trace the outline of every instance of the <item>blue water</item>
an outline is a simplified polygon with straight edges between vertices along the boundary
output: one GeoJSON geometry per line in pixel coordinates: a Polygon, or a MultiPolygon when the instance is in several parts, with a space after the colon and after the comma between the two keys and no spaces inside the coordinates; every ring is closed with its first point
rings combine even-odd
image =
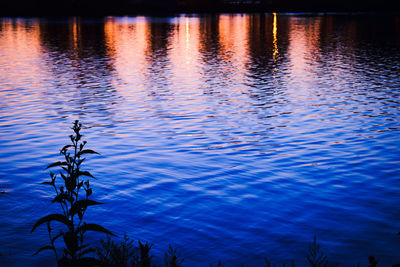
{"type": "Polygon", "coordinates": [[[375,255],[383,266],[400,263],[400,205],[400,16],[267,14],[263,15],[228,15],[180,16],[168,18],[128,17],[110,17],[103,19],[0,19],[0,192],[0,265],[17,266],[55,264],[54,254],[45,252],[32,258],[34,251],[48,242],[45,226],[31,234],[30,230],[38,218],[56,211],[58,207],[49,203],[54,194],[39,183],[48,179],[47,165],[60,158],[58,150],[68,142],[73,120],[78,119],[84,124],[83,133],[89,147],[101,153],[88,159],[85,166],[98,178],[93,181],[93,198],[106,204],[91,209],[86,215],[89,222],[98,222],[121,236],[125,232],[129,237],[153,243],[154,261],[160,262],[170,243],[182,253],[185,266],[208,266],[222,260],[225,266],[260,266],[266,258],[275,263],[289,263],[294,258],[299,266],[305,265],[308,246],[315,234],[329,260],[345,266],[367,263],[368,255],[375,255]]]}

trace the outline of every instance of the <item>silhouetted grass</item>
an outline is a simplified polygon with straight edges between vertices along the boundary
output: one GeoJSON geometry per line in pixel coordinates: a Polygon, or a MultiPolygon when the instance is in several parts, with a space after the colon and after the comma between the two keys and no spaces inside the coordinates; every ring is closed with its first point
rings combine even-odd
{"type": "MultiPolygon", "coordinates": [[[[143,244],[140,240],[137,246],[133,246],[133,240],[129,239],[125,234],[123,240],[119,242],[114,242],[109,235],[106,240],[101,240],[101,246],[96,249],[96,252],[98,259],[99,266],[104,267],[109,267],[118,266],[123,267],[127,266],[136,267],[162,266],[153,263],[152,260],[153,256],[149,253],[153,245],[148,243],[143,244]]],[[[178,250],[169,245],[169,249],[164,255],[164,267],[180,267],[184,260],[177,251],[178,250]]]]}
{"type": "MultiPolygon", "coordinates": [[[[97,254],[101,267],[111,267],[113,266],[126,267],[130,266],[135,267],[159,267],[163,266],[168,267],[181,267],[184,259],[179,252],[170,245],[168,251],[164,256],[164,265],[160,265],[152,261],[153,256],[149,253],[152,246],[148,244],[144,245],[139,241],[137,246],[133,246],[133,242],[125,234],[123,240],[117,243],[112,240],[109,235],[106,240],[101,240],[101,247],[97,247],[97,254]]],[[[310,243],[308,253],[303,259],[297,259],[297,261],[301,263],[298,265],[294,259],[289,265],[272,263],[269,259],[265,258],[263,266],[268,267],[289,266],[293,267],[300,266],[321,267],[337,267],[342,265],[335,263],[330,263],[328,260],[328,256],[322,251],[321,246],[317,241],[317,237],[315,235],[312,243],[310,243]],[[301,264],[307,259],[307,265],[301,264]]],[[[362,266],[374,267],[378,266],[378,262],[373,255],[364,261],[369,264],[362,266]]],[[[209,264],[209,267],[225,267],[224,263],[220,260],[215,264],[209,264]]],[[[252,263],[244,262],[238,263],[243,267],[247,264],[252,265],[252,263]]],[[[399,267],[399,265],[393,265],[393,267],[399,267]]],[[[360,263],[354,266],[361,266],[360,263]]]]}
{"type": "Polygon", "coordinates": [[[328,265],[327,256],[321,251],[321,247],[317,242],[316,236],[314,236],[314,239],[312,244],[310,244],[309,249],[309,253],[306,257],[311,267],[326,266],[328,265]]]}

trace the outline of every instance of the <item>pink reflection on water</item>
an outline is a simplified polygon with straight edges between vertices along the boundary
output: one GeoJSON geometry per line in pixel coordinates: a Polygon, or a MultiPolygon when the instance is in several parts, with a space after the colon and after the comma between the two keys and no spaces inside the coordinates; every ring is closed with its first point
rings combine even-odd
{"type": "Polygon", "coordinates": [[[146,63],[146,52],[148,45],[148,40],[150,37],[149,28],[148,30],[149,24],[144,17],[138,17],[133,20],[129,18],[110,18],[105,21],[105,37],[107,48],[107,52],[114,62],[114,66],[118,75],[118,78],[122,80],[122,83],[128,83],[131,85],[122,92],[123,96],[142,89],[142,80],[143,82],[146,63]]]}
{"type": "Polygon", "coordinates": [[[291,65],[291,76],[293,76],[300,81],[303,82],[310,79],[310,75],[309,68],[319,56],[319,44],[320,24],[320,20],[318,19],[312,22],[313,23],[304,24],[302,19],[292,18],[290,21],[290,26],[289,37],[290,43],[288,49],[288,57],[290,61],[291,65]]]}
{"type": "MultiPolygon", "coordinates": [[[[197,17],[183,16],[177,17],[166,22],[149,21],[142,17],[132,18],[107,18],[105,25],[105,37],[110,57],[115,59],[115,67],[120,78],[126,83],[132,84],[131,90],[146,89],[142,81],[147,81],[152,77],[153,68],[149,67],[157,55],[166,57],[163,68],[170,72],[167,78],[171,84],[172,90],[191,90],[202,87],[204,75],[208,75],[209,70],[207,65],[212,66],[215,62],[209,61],[215,59],[220,60],[221,73],[227,73],[234,83],[242,83],[247,72],[247,65],[249,57],[249,15],[222,15],[217,18],[216,25],[210,24],[201,27],[201,19],[197,17]],[[218,32],[218,50],[214,50],[208,38],[210,30],[218,32]],[[162,23],[170,25],[171,29],[163,29],[162,23]],[[163,38],[167,40],[158,40],[163,38]]],[[[190,94],[197,94],[193,90],[190,94]]]]}
{"type": "MultiPolygon", "coordinates": [[[[3,19],[2,22],[0,36],[0,65],[4,69],[0,73],[0,78],[2,85],[0,89],[0,94],[1,104],[7,104],[7,101],[15,100],[26,105],[33,101],[32,95],[24,94],[22,90],[26,87],[26,84],[36,85],[40,85],[42,80],[40,75],[43,71],[42,58],[42,49],[40,39],[40,29],[38,21],[34,20],[13,20],[3,19]]],[[[39,97],[40,93],[35,91],[35,98],[39,97]]],[[[15,110],[10,110],[11,113],[16,112],[15,110]]]]}

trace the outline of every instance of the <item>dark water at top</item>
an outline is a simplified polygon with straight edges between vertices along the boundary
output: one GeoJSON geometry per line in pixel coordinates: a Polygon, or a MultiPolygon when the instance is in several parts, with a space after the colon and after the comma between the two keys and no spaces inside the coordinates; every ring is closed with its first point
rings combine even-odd
{"type": "Polygon", "coordinates": [[[187,266],[206,266],[221,259],[227,266],[259,266],[265,257],[281,263],[296,259],[299,265],[305,264],[308,244],[316,233],[326,255],[345,266],[360,262],[366,266],[368,255],[376,255],[384,267],[399,262],[400,238],[396,235],[400,228],[400,18],[391,16],[297,15],[257,15],[182,16],[169,18],[109,18],[97,20],[0,19],[0,191],[8,192],[0,195],[0,261],[7,266],[42,265],[55,257],[50,253],[31,258],[35,250],[48,242],[45,227],[30,235],[30,229],[36,219],[56,210],[49,201],[53,195],[46,186],[37,185],[48,178],[45,166],[57,158],[59,149],[68,142],[69,128],[77,118],[86,126],[83,132],[90,148],[102,153],[87,160],[87,166],[98,179],[94,183],[94,199],[106,203],[87,214],[87,219],[99,222],[121,235],[125,232],[131,237],[154,243],[153,253],[158,255],[167,250],[169,242],[180,250],[187,266]]]}

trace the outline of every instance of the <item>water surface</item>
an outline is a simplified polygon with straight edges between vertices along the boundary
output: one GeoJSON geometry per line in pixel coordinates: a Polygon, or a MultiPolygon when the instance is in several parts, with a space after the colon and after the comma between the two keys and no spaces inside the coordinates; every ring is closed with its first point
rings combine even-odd
{"type": "Polygon", "coordinates": [[[47,164],[59,159],[58,150],[69,141],[70,127],[75,119],[82,121],[88,146],[102,154],[87,160],[88,169],[96,176],[93,198],[106,204],[92,209],[87,215],[88,221],[100,222],[121,236],[125,231],[132,239],[153,242],[153,254],[162,255],[170,243],[181,251],[187,266],[206,266],[221,260],[228,266],[259,266],[265,258],[282,263],[295,259],[301,265],[306,263],[305,256],[315,233],[329,258],[346,266],[360,262],[366,266],[368,255],[375,255],[383,265],[399,263],[400,238],[395,234],[400,231],[400,20],[399,16],[266,14],[262,15],[212,15],[159,18],[141,17],[110,17],[103,20],[73,18],[65,20],[0,18],[0,191],[7,192],[0,195],[0,260],[7,265],[42,265],[55,259],[51,253],[30,257],[34,251],[48,242],[45,227],[31,235],[30,230],[36,219],[57,209],[49,202],[53,195],[41,182],[48,179],[47,164]]]}

